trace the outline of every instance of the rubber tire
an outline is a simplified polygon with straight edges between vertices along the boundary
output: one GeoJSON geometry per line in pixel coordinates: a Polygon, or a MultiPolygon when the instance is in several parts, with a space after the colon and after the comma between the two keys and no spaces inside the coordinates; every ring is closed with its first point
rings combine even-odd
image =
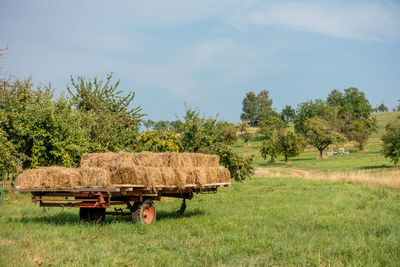
{"type": "Polygon", "coordinates": [[[156,220],[156,209],[153,201],[149,199],[147,199],[142,202],[135,202],[133,206],[132,205],[131,216],[131,221],[134,223],[151,224],[156,220]],[[144,211],[149,208],[154,212],[153,220],[150,222],[146,222],[146,218],[144,212],[144,211]]]}
{"type": "Polygon", "coordinates": [[[86,208],[82,208],[82,206],[79,210],[79,214],[80,220],[85,221],[89,221],[89,212],[88,210],[90,209],[86,208]]]}
{"type": "Polygon", "coordinates": [[[88,216],[89,221],[99,223],[99,222],[103,222],[105,219],[105,213],[106,209],[104,208],[90,208],[89,207],[88,216]]]}

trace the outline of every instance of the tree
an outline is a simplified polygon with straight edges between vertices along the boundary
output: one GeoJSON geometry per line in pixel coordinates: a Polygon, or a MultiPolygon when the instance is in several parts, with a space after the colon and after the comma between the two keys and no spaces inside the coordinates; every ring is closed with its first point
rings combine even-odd
{"type": "Polygon", "coordinates": [[[340,107],[344,105],[344,97],[342,92],[341,92],[337,89],[333,89],[328,96],[327,101],[328,105],[332,107],[340,107]]]}
{"type": "Polygon", "coordinates": [[[296,116],[296,112],[290,105],[286,105],[284,109],[282,110],[281,115],[282,119],[287,122],[293,122],[295,120],[296,116]]]}
{"type": "Polygon", "coordinates": [[[260,151],[263,158],[265,159],[270,156],[270,162],[274,163],[279,155],[283,155],[285,159],[287,165],[289,157],[294,157],[298,155],[302,151],[303,147],[303,138],[299,137],[293,132],[287,129],[283,129],[273,134],[269,139],[264,141],[261,147],[260,151]]]}
{"type": "Polygon", "coordinates": [[[316,118],[308,118],[304,125],[305,135],[307,142],[318,149],[320,153],[320,158],[324,157],[323,156],[323,151],[330,145],[337,142],[343,142],[345,139],[345,137],[339,133],[334,131],[332,127],[326,120],[314,117],[316,118]]]}
{"type": "Polygon", "coordinates": [[[187,108],[183,119],[174,123],[177,135],[182,143],[182,151],[189,152],[198,152],[212,154],[216,154],[220,156],[220,163],[231,171],[231,177],[238,181],[242,181],[254,173],[253,161],[253,157],[245,158],[240,156],[230,148],[229,141],[224,134],[223,127],[227,122],[218,122],[216,118],[209,118],[201,117],[198,109],[187,108]]]}
{"type": "Polygon", "coordinates": [[[399,105],[398,105],[394,108],[393,109],[394,112],[399,111],[400,111],[400,103],[400,99],[398,100],[399,104],[399,105]]]}
{"type": "Polygon", "coordinates": [[[6,134],[1,128],[0,131],[0,178],[4,179],[5,174],[10,173],[17,171],[18,168],[20,164],[16,154],[17,154],[15,149],[13,145],[8,139],[6,134]]]}
{"type": "Polygon", "coordinates": [[[244,144],[248,144],[248,143],[251,139],[252,138],[252,134],[250,132],[246,131],[242,133],[238,136],[244,141],[244,144]]]}
{"type": "Polygon", "coordinates": [[[143,121],[143,126],[148,130],[153,129],[153,128],[155,124],[155,123],[154,121],[149,119],[150,120],[143,121]]]}
{"type": "Polygon", "coordinates": [[[376,108],[377,112],[388,112],[388,108],[383,102],[377,107],[376,108]]]}
{"type": "Polygon", "coordinates": [[[330,106],[324,101],[320,99],[313,100],[315,101],[310,100],[299,104],[297,108],[297,114],[294,123],[296,133],[304,134],[308,131],[305,126],[306,121],[311,118],[319,118],[327,121],[331,120],[332,114],[332,107],[330,106]]]}
{"type": "Polygon", "coordinates": [[[248,126],[249,127],[248,123],[244,120],[243,120],[237,124],[237,128],[240,133],[242,134],[247,131],[248,126]]]}
{"type": "Polygon", "coordinates": [[[236,127],[234,123],[230,123],[225,121],[218,121],[217,124],[218,130],[221,136],[221,140],[226,144],[228,145],[232,145],[237,141],[238,137],[236,133],[236,127]]]}
{"type": "Polygon", "coordinates": [[[362,147],[364,142],[367,140],[369,135],[374,131],[374,126],[370,123],[377,122],[371,116],[374,110],[369,103],[365,96],[365,93],[356,88],[348,88],[342,93],[336,89],[333,90],[328,97],[327,102],[333,109],[332,117],[329,119],[334,127],[336,131],[346,136],[347,139],[355,141],[362,147]]]}
{"type": "Polygon", "coordinates": [[[4,87],[0,89],[1,129],[5,132],[16,151],[16,155],[24,168],[33,168],[41,166],[59,165],[64,166],[78,166],[82,153],[89,151],[88,150],[89,143],[87,139],[88,133],[82,125],[85,119],[79,111],[74,110],[69,102],[65,98],[61,97],[54,101],[52,89],[50,85],[34,89],[31,79],[17,80],[12,86],[4,87]]]}
{"type": "Polygon", "coordinates": [[[153,129],[158,132],[160,133],[164,133],[168,131],[170,127],[170,123],[169,121],[165,121],[162,120],[155,122],[153,126],[153,129]]]}
{"type": "Polygon", "coordinates": [[[399,161],[400,157],[400,117],[398,117],[395,121],[387,124],[385,128],[385,132],[382,138],[382,140],[384,144],[383,150],[383,154],[386,158],[390,158],[390,160],[394,162],[395,165],[397,165],[399,161]]]}
{"type": "Polygon", "coordinates": [[[88,136],[90,140],[90,151],[97,152],[127,150],[132,150],[134,141],[138,135],[139,127],[143,115],[140,106],[131,108],[131,106],[135,93],[131,92],[126,96],[122,96],[122,91],[116,91],[120,81],[112,84],[112,73],[107,75],[107,79],[105,83],[97,78],[89,79],[79,76],[75,79],[71,77],[71,81],[73,89],[68,86],[66,90],[71,94],[73,103],[77,110],[82,111],[82,116],[86,119],[81,127],[88,129],[88,136]]]}
{"type": "Polygon", "coordinates": [[[270,157],[270,161],[268,161],[272,163],[276,162],[277,157],[280,155],[280,147],[278,141],[277,134],[274,134],[268,139],[264,141],[263,142],[263,143],[260,150],[261,154],[264,159],[267,159],[267,157],[270,157]]]}
{"type": "Polygon", "coordinates": [[[285,157],[285,161],[287,165],[289,157],[294,157],[298,155],[299,155],[303,148],[302,143],[303,145],[303,139],[302,137],[298,137],[295,133],[289,130],[286,130],[281,132],[278,136],[278,141],[281,154],[285,157]]]}
{"type": "Polygon", "coordinates": [[[377,126],[376,117],[372,116],[368,118],[361,118],[360,121],[354,121],[353,124],[353,128],[351,132],[351,139],[357,142],[360,151],[364,150],[364,146],[367,141],[369,137],[372,133],[377,131],[377,126]]]}
{"type": "Polygon", "coordinates": [[[342,105],[341,112],[342,114],[346,113],[350,113],[351,114],[353,119],[356,120],[362,117],[367,118],[371,115],[373,109],[372,108],[369,102],[366,98],[364,92],[360,91],[356,88],[351,87],[353,88],[344,89],[344,104],[342,105]]]}
{"type": "Polygon", "coordinates": [[[180,152],[182,149],[182,145],[178,137],[168,132],[164,132],[150,131],[149,130],[140,134],[138,137],[137,143],[137,147],[136,151],[142,151],[163,152],[180,152]]]}
{"type": "Polygon", "coordinates": [[[254,126],[255,123],[258,119],[259,114],[258,113],[258,102],[257,97],[254,92],[248,92],[242,102],[243,107],[242,108],[243,113],[241,115],[240,119],[243,120],[248,121],[250,125],[254,126]]]}
{"type": "Polygon", "coordinates": [[[89,111],[90,110],[97,111],[105,109],[121,117],[128,115],[133,119],[138,120],[135,122],[139,122],[140,118],[145,115],[141,113],[141,107],[129,108],[134,98],[135,94],[134,92],[130,92],[127,96],[121,96],[122,90],[116,91],[120,81],[118,80],[116,83],[112,84],[111,79],[112,81],[113,72],[107,75],[105,84],[102,80],[98,80],[98,77],[94,77],[93,80],[78,75],[75,80],[71,75],[71,81],[72,85],[75,90],[73,90],[67,85],[67,91],[71,94],[74,103],[79,110],[89,111]],[[76,93],[72,92],[76,90],[76,93]]]}
{"type": "Polygon", "coordinates": [[[277,114],[267,117],[262,119],[259,125],[259,129],[258,132],[262,134],[266,139],[270,138],[279,131],[288,127],[287,122],[281,119],[281,117],[277,114]]]}
{"type": "Polygon", "coordinates": [[[263,115],[268,114],[272,109],[272,101],[269,97],[269,93],[267,90],[263,90],[257,95],[253,92],[248,92],[243,100],[242,105],[243,105],[242,109],[243,113],[241,115],[240,119],[243,120],[248,121],[251,126],[256,126],[256,125],[263,115]]]}

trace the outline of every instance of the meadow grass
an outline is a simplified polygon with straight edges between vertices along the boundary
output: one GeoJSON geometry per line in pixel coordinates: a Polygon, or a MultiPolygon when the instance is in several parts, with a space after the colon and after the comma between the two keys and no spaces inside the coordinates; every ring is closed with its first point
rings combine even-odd
{"type": "MultiPolygon", "coordinates": [[[[90,265],[113,266],[252,266],[256,265],[273,266],[296,266],[300,265],[315,266],[397,266],[400,261],[400,196],[398,192],[385,189],[334,182],[326,182],[284,178],[253,178],[243,183],[234,183],[231,188],[220,189],[217,194],[196,195],[188,204],[187,212],[182,217],[175,213],[181,202],[177,199],[165,199],[161,202],[157,202],[158,218],[155,224],[148,226],[131,224],[128,217],[107,217],[104,224],[81,223],[76,209],[66,209],[61,215],[45,217],[40,207],[33,205],[28,194],[16,194],[6,193],[0,208],[0,266],[75,266],[90,265]]],[[[59,212],[57,208],[50,211],[55,214],[59,212]]]]}

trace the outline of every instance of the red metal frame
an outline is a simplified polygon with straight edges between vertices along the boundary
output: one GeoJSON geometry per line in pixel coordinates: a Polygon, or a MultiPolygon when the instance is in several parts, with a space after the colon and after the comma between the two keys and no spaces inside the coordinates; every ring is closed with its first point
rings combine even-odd
{"type": "MultiPolygon", "coordinates": [[[[90,188],[89,190],[84,188],[80,189],[63,190],[57,191],[52,191],[44,189],[38,189],[20,190],[23,191],[30,191],[32,196],[32,202],[41,206],[48,207],[64,207],[95,208],[109,208],[116,205],[125,205],[130,210],[132,206],[131,202],[143,202],[144,199],[161,200],[161,196],[188,199],[192,199],[194,193],[199,193],[216,192],[218,187],[230,186],[230,184],[226,184],[224,185],[212,185],[201,188],[185,188],[184,190],[178,189],[162,189],[155,192],[148,189],[122,188],[113,191],[109,190],[98,190],[90,188]]],[[[112,215],[130,215],[130,212],[123,212],[121,208],[119,209],[115,208],[115,211],[111,212],[105,212],[105,214],[112,215]]]]}

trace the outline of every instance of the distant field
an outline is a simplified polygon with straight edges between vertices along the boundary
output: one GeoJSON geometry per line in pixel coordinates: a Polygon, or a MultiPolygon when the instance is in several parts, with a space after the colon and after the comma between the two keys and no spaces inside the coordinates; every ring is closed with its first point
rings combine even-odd
{"type": "MultiPolygon", "coordinates": [[[[41,209],[30,202],[30,194],[6,194],[4,201],[0,206],[0,266],[85,266],[89,265],[116,266],[281,266],[397,266],[400,261],[399,241],[400,237],[400,195],[396,192],[384,189],[340,183],[277,178],[254,178],[243,183],[234,183],[233,187],[221,189],[217,194],[197,195],[189,202],[185,216],[178,216],[175,212],[181,203],[177,199],[168,199],[156,204],[158,209],[158,221],[152,226],[132,225],[127,217],[107,217],[105,223],[100,225],[79,222],[77,209],[67,209],[59,216],[44,217],[41,209]]],[[[60,212],[59,208],[49,212],[53,214],[60,212]]]]}
{"type": "Polygon", "coordinates": [[[377,118],[378,128],[378,129],[377,133],[372,134],[371,138],[379,138],[383,135],[385,128],[386,124],[392,121],[398,117],[400,116],[400,112],[386,112],[384,113],[379,113],[375,114],[377,118]]]}

